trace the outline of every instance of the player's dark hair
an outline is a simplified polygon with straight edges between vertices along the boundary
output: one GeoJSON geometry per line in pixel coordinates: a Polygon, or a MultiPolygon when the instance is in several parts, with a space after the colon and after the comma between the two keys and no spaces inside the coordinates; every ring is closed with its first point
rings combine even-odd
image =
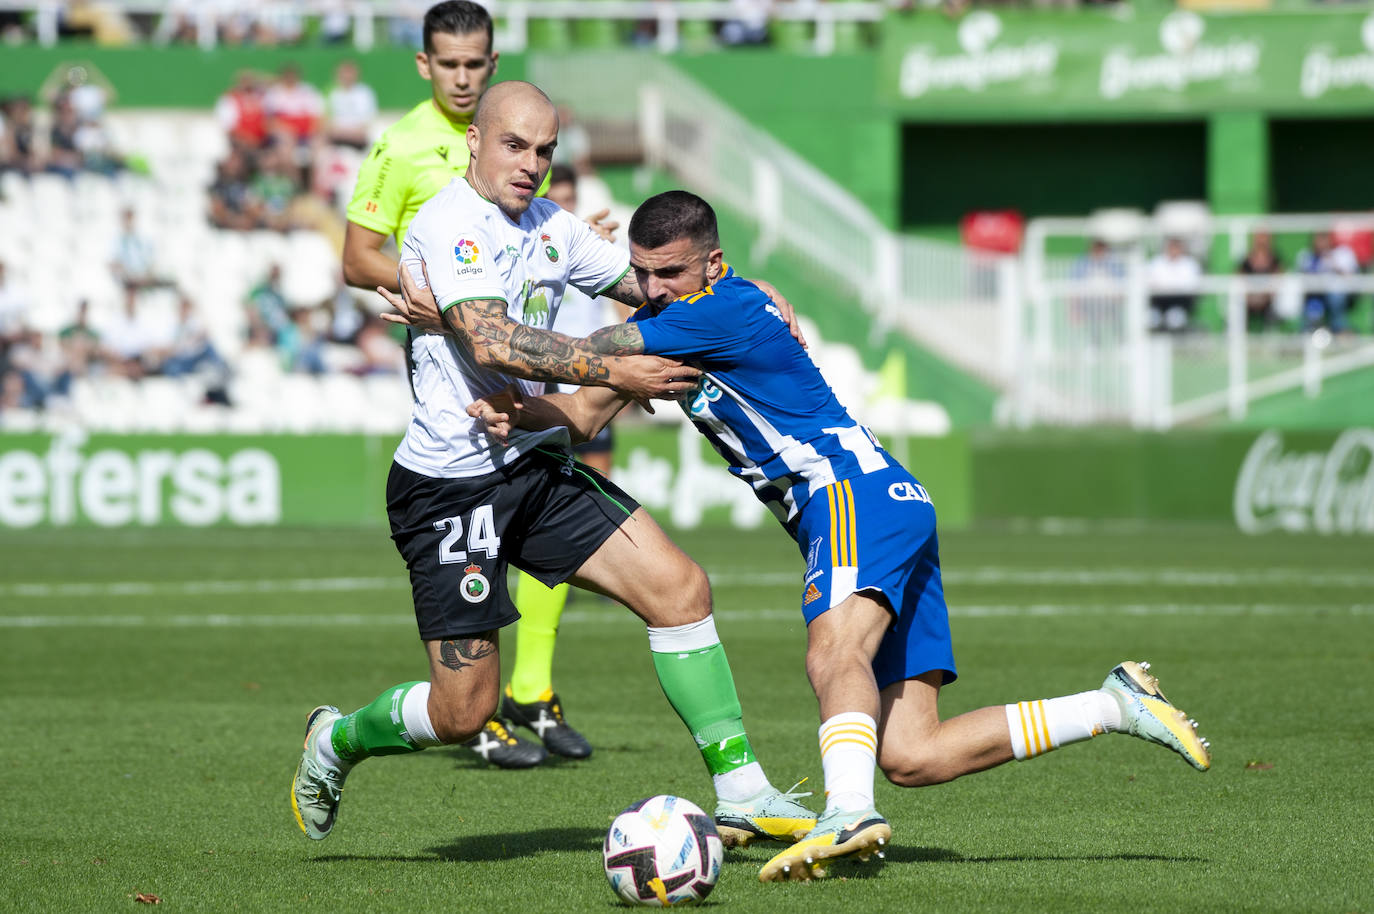
{"type": "Polygon", "coordinates": [[[439,33],[445,34],[462,35],[485,32],[489,53],[493,42],[493,25],[490,15],[484,7],[469,0],[446,0],[433,6],[426,12],[423,22],[423,46],[427,54],[434,53],[433,35],[439,33]]]}
{"type": "Polygon", "coordinates": [[[576,174],[570,166],[562,163],[558,163],[551,166],[548,179],[550,185],[562,183],[570,183],[576,186],[576,174]]]}
{"type": "Polygon", "coordinates": [[[656,249],[684,238],[688,238],[700,248],[711,250],[719,247],[719,236],[716,216],[713,209],[705,200],[689,192],[677,190],[659,194],[644,201],[633,214],[629,226],[629,239],[633,244],[646,249],[656,249]]]}

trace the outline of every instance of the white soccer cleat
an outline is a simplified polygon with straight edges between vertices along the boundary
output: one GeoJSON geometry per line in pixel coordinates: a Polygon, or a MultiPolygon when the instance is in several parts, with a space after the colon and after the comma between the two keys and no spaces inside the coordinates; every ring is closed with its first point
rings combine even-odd
{"type": "Polygon", "coordinates": [[[1170,702],[1160,688],[1157,678],[1147,673],[1151,665],[1147,662],[1126,661],[1114,668],[1101,687],[1116,699],[1122,711],[1123,732],[1167,747],[1178,753],[1196,769],[1204,772],[1210,768],[1210,743],[1197,734],[1197,723],[1170,702]]]}

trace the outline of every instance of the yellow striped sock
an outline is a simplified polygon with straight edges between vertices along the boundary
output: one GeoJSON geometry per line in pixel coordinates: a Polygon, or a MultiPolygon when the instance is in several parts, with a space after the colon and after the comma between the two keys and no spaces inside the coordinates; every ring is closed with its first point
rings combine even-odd
{"type": "Polygon", "coordinates": [[[847,811],[865,809],[873,805],[873,783],[876,764],[877,742],[876,723],[871,716],[862,712],[842,712],[827,719],[820,727],[818,731],[827,798],[827,811],[838,809],[847,811]]]}
{"type": "Polygon", "coordinates": [[[1012,747],[1015,758],[1021,760],[1034,757],[1066,744],[1088,739],[1109,730],[1103,716],[1109,709],[1103,708],[1103,692],[1091,691],[1055,698],[1020,702],[1005,706],[1012,747]]]}

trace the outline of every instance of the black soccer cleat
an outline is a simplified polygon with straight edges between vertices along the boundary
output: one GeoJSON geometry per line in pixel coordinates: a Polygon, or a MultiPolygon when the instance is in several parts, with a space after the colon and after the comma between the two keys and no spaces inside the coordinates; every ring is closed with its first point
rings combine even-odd
{"type": "Polygon", "coordinates": [[[568,758],[583,759],[592,755],[592,747],[584,737],[567,723],[563,715],[559,698],[551,689],[544,692],[536,702],[521,703],[514,700],[511,687],[507,684],[501,706],[501,715],[515,724],[526,727],[537,734],[549,752],[568,758]]]}
{"type": "Polygon", "coordinates": [[[507,723],[497,717],[489,721],[475,737],[461,744],[483,758],[487,762],[506,769],[517,769],[534,767],[545,761],[548,754],[541,745],[516,735],[507,723]]]}

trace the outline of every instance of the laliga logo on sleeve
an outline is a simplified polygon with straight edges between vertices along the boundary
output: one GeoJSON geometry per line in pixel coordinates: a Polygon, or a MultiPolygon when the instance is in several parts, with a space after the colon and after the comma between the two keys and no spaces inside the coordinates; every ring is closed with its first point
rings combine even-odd
{"type": "Polygon", "coordinates": [[[455,244],[453,250],[455,265],[455,275],[460,276],[479,274],[484,272],[480,259],[480,250],[476,241],[460,238],[455,244]]]}

